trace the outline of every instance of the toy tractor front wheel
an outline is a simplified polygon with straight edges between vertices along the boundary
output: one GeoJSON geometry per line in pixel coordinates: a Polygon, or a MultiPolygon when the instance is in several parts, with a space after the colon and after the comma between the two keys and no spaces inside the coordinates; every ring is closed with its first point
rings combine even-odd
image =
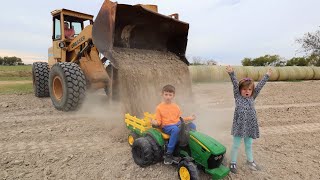
{"type": "Polygon", "coordinates": [[[198,180],[200,179],[199,174],[199,172],[196,165],[193,162],[185,160],[182,160],[178,165],[178,175],[181,180],[198,180]]]}
{"type": "Polygon", "coordinates": [[[132,147],[135,140],[136,138],[137,140],[138,136],[136,133],[133,132],[129,134],[128,137],[128,144],[132,147]]]}
{"type": "Polygon", "coordinates": [[[153,161],[153,152],[152,147],[148,140],[144,137],[140,137],[135,140],[132,146],[132,155],[135,163],[141,167],[145,167],[151,165],[153,161]]]}

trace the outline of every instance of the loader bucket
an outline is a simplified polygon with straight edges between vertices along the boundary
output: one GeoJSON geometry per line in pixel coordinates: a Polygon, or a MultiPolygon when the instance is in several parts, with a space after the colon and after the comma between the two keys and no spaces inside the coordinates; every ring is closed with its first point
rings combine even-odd
{"type": "Polygon", "coordinates": [[[112,62],[114,62],[112,55],[112,51],[113,47],[142,49],[162,51],[169,51],[175,53],[184,63],[189,64],[185,56],[189,24],[172,17],[163,15],[156,12],[157,10],[156,6],[136,5],[117,4],[108,0],[105,0],[94,22],[92,35],[94,44],[100,52],[112,62]]]}

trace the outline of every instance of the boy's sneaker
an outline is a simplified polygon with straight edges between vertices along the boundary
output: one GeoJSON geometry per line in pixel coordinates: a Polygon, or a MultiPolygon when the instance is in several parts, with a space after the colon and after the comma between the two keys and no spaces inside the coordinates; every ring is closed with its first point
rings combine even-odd
{"type": "Polygon", "coordinates": [[[247,164],[251,170],[256,171],[257,171],[261,170],[260,166],[257,165],[254,161],[252,162],[247,161],[247,164]]]}
{"type": "Polygon", "coordinates": [[[166,153],[164,157],[164,164],[168,164],[167,165],[174,163],[179,163],[181,159],[180,157],[174,157],[172,154],[166,153]]]}
{"type": "Polygon", "coordinates": [[[232,163],[234,162],[230,163],[230,170],[232,173],[237,174],[237,167],[236,163],[232,163]]]}

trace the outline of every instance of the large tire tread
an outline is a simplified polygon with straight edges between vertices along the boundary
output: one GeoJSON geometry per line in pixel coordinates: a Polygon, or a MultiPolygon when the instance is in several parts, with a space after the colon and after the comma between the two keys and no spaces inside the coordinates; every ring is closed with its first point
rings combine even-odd
{"type": "Polygon", "coordinates": [[[32,73],[33,83],[34,93],[36,97],[49,97],[49,88],[48,84],[49,76],[49,70],[48,63],[44,62],[35,62],[34,64],[33,62],[32,73]]]}
{"type": "Polygon", "coordinates": [[[59,62],[59,63],[54,64],[52,68],[52,71],[61,71],[65,75],[62,77],[65,81],[65,84],[63,84],[64,88],[68,89],[67,90],[67,94],[62,95],[67,97],[66,98],[66,99],[60,103],[58,103],[55,99],[52,91],[53,91],[52,83],[54,77],[53,76],[51,72],[50,74],[49,81],[49,85],[50,95],[53,102],[56,108],[56,109],[64,111],[70,111],[78,109],[80,104],[83,102],[85,96],[86,86],[86,80],[83,72],[77,64],[68,62],[62,62],[64,63],[59,62]]]}

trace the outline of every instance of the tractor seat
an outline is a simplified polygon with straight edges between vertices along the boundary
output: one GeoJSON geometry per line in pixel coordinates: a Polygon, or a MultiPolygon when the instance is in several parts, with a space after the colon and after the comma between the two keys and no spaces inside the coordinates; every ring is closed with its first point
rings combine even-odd
{"type": "Polygon", "coordinates": [[[170,137],[171,136],[165,133],[159,128],[156,129],[160,132],[161,132],[163,140],[164,139],[165,140],[169,140],[170,137]]]}

